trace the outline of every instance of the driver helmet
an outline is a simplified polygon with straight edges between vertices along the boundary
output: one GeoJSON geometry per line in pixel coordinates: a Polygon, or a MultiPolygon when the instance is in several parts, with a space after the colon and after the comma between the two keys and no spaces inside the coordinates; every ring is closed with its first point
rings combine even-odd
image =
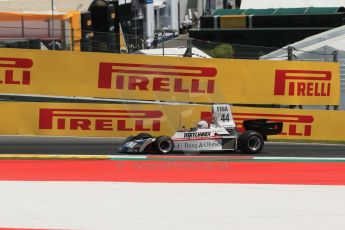
{"type": "Polygon", "coordinates": [[[208,128],[209,126],[207,122],[208,121],[202,120],[198,122],[197,127],[200,128],[208,128]]]}

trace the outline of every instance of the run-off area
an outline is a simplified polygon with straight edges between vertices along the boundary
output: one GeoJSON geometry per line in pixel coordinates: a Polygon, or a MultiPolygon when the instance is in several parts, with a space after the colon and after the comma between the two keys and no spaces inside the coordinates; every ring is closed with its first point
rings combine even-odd
{"type": "Polygon", "coordinates": [[[61,229],[192,229],[284,229],[288,230],[295,229],[344,229],[345,205],[345,186],[287,185],[265,185],[202,183],[164,183],[90,182],[65,182],[1,181],[0,186],[0,205],[0,228],[61,229]]]}

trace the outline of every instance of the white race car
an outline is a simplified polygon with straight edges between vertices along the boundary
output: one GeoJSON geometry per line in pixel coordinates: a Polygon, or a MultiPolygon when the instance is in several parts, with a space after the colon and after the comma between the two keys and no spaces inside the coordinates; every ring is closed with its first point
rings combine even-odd
{"type": "Polygon", "coordinates": [[[239,150],[244,153],[255,154],[261,152],[267,139],[267,135],[273,135],[281,133],[283,125],[283,122],[270,122],[266,119],[246,120],[242,123],[245,130],[243,133],[239,133],[232,116],[231,110],[229,105],[213,105],[212,110],[212,123],[210,124],[203,120],[198,122],[197,127],[187,130],[184,128],[178,131],[171,137],[165,136],[153,137],[147,133],[142,133],[136,136],[130,136],[123,142],[119,148],[119,152],[131,153],[144,152],[149,153],[168,154],[172,152],[197,152],[234,151],[239,150]]]}

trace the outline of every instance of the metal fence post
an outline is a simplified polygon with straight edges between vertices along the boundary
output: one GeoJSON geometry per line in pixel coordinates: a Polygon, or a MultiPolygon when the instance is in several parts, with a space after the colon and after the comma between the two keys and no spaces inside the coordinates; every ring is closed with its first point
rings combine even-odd
{"type": "Polygon", "coordinates": [[[293,47],[292,46],[288,46],[287,48],[288,54],[288,59],[289,61],[293,60],[293,47]]]}
{"type": "Polygon", "coordinates": [[[53,41],[52,39],[53,45],[53,50],[55,50],[55,40],[54,25],[54,0],[51,0],[51,16],[52,24],[51,22],[52,26],[51,24],[52,28],[52,35],[53,41]]]}
{"type": "MultiPolygon", "coordinates": [[[[338,51],[334,50],[336,51],[333,51],[333,62],[338,62],[338,51]]],[[[334,105],[333,108],[334,106],[334,110],[338,110],[338,105],[334,105]]]]}
{"type": "Polygon", "coordinates": [[[338,62],[338,51],[333,51],[333,62],[338,62]]]}
{"type": "Polygon", "coordinates": [[[185,52],[183,56],[184,57],[192,57],[192,43],[191,39],[188,39],[187,42],[187,47],[185,52]]]}
{"type": "Polygon", "coordinates": [[[74,51],[74,30],[72,27],[71,32],[71,41],[72,51],[74,51]]]}
{"type": "Polygon", "coordinates": [[[165,41],[163,41],[162,44],[162,48],[163,56],[165,56],[165,41]]]}
{"type": "MultiPolygon", "coordinates": [[[[292,46],[288,46],[287,48],[288,56],[288,61],[292,61],[293,59],[293,47],[292,46]]],[[[289,105],[289,108],[292,109],[296,108],[296,105],[289,105]]]]}

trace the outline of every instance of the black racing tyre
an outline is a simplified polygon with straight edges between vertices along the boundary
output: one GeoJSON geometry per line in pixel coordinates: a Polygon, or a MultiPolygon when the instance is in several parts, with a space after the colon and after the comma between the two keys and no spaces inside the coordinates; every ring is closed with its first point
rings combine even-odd
{"type": "Polygon", "coordinates": [[[153,137],[151,134],[147,133],[140,133],[136,136],[134,137],[139,140],[140,139],[148,139],[153,137]]]}
{"type": "Polygon", "coordinates": [[[122,143],[122,145],[128,142],[135,140],[135,137],[133,136],[128,136],[122,143]]]}
{"type": "Polygon", "coordinates": [[[172,139],[166,136],[159,136],[161,137],[157,137],[154,143],[153,142],[154,151],[159,154],[168,154],[173,150],[174,146],[172,139]]]}
{"type": "Polygon", "coordinates": [[[117,148],[121,151],[122,151],[122,147],[127,143],[132,141],[136,139],[135,138],[134,136],[129,136],[124,140],[123,140],[119,148],[117,148]]]}
{"type": "Polygon", "coordinates": [[[238,139],[238,144],[239,148],[243,153],[256,154],[261,152],[264,146],[264,140],[261,134],[255,131],[246,131],[240,135],[238,139]]]}

